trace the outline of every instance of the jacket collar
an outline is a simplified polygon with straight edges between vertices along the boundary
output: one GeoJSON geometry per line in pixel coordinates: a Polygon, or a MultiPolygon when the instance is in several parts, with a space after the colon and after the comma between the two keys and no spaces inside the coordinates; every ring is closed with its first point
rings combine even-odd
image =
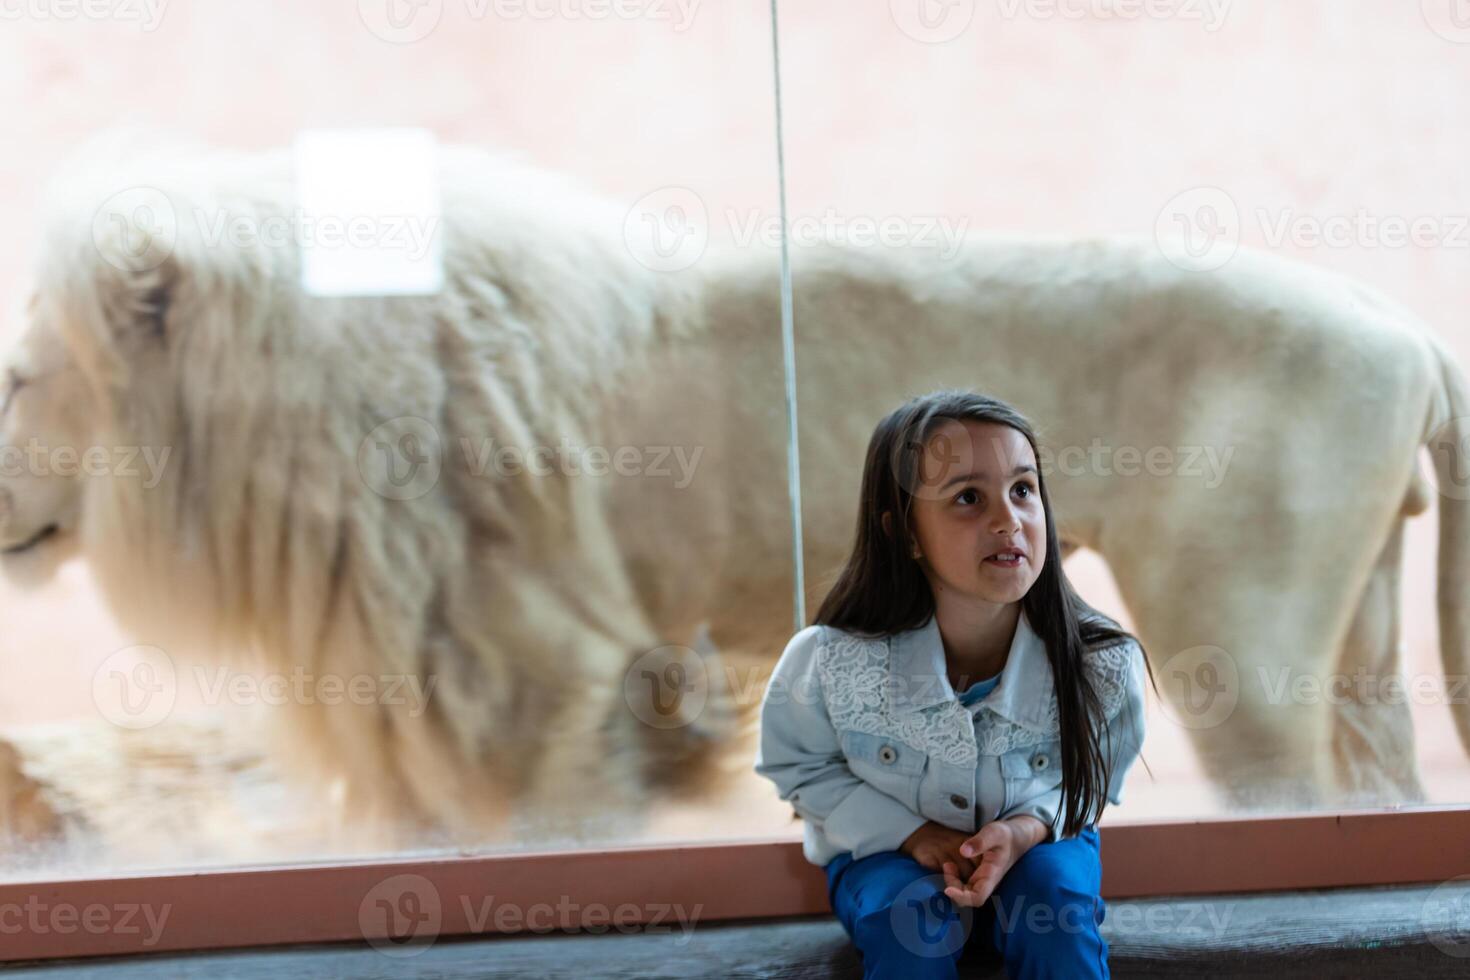
{"type": "MultiPolygon", "coordinates": [[[[1046,720],[1056,691],[1044,641],[1034,632],[1023,609],[1020,614],[999,684],[978,704],[1020,725],[1044,732],[1049,730],[1046,720]]],[[[924,625],[889,636],[889,696],[894,712],[912,712],[947,701],[957,700],[948,678],[944,650],[936,616],[932,614],[924,625]]]]}

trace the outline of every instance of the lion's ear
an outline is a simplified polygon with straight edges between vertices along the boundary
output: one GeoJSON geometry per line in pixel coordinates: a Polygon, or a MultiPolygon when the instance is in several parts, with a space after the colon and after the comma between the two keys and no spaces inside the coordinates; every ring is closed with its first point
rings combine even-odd
{"type": "Polygon", "coordinates": [[[86,183],[56,189],[38,257],[35,315],[55,329],[100,394],[127,382],[135,363],[163,350],[174,341],[177,324],[176,310],[184,274],[178,219],[168,197],[152,188],[96,192],[86,183]]]}
{"type": "Polygon", "coordinates": [[[125,292],[129,304],[126,313],[114,323],[114,331],[126,331],[131,338],[146,343],[166,344],[170,339],[168,319],[174,288],[176,267],[171,259],[158,269],[147,283],[135,282],[125,292]]]}
{"type": "Polygon", "coordinates": [[[125,359],[169,343],[169,315],[179,278],[179,215],[166,193],[149,187],[136,187],[110,194],[93,212],[88,240],[76,243],[84,255],[68,275],[68,291],[87,308],[87,319],[93,322],[94,341],[103,342],[125,359]]]}
{"type": "Polygon", "coordinates": [[[170,199],[156,188],[132,188],[114,195],[102,204],[92,220],[91,244],[95,251],[94,281],[96,299],[121,353],[135,352],[139,345],[160,345],[169,342],[168,317],[179,275],[179,219],[170,199]]]}

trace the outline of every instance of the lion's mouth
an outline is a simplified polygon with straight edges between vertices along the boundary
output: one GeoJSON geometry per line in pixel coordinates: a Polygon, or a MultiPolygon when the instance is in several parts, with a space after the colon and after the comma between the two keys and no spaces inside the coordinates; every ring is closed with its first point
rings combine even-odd
{"type": "Polygon", "coordinates": [[[44,527],[29,539],[19,544],[0,550],[0,554],[7,555],[16,555],[32,549],[58,533],[60,529],[57,524],[51,523],[44,527]]]}

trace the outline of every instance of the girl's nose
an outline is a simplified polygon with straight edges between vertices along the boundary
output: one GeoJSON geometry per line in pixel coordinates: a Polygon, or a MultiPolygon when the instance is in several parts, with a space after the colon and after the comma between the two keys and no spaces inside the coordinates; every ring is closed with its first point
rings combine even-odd
{"type": "Polygon", "coordinates": [[[1020,527],[1019,515],[1008,505],[1004,505],[992,518],[992,532],[997,533],[1003,533],[1009,531],[1018,531],[1020,527]]]}

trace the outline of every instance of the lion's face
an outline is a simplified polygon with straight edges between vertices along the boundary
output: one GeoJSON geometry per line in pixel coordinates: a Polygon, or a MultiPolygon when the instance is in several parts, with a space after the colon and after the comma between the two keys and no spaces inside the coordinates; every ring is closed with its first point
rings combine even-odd
{"type": "Polygon", "coordinates": [[[86,467],[84,463],[92,435],[88,430],[90,392],[61,338],[34,319],[31,327],[0,365],[0,559],[9,570],[23,562],[31,572],[51,573],[64,555],[77,532],[86,467]]]}

